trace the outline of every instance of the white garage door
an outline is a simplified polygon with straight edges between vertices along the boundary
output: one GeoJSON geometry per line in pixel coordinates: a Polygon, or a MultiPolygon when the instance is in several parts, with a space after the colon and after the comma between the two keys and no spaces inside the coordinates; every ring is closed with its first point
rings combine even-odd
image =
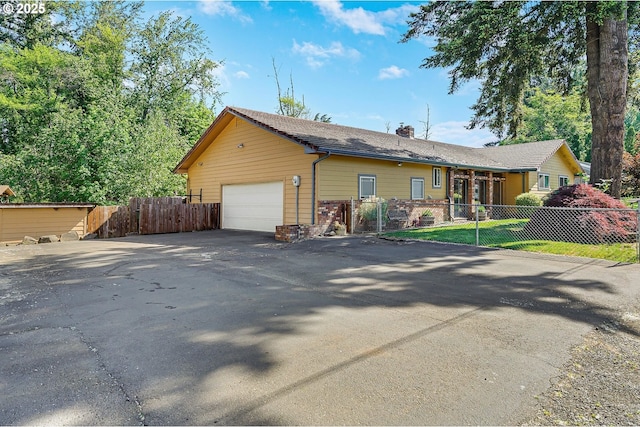
{"type": "Polygon", "coordinates": [[[267,183],[234,185],[224,185],[222,191],[222,228],[275,232],[275,226],[283,224],[283,182],[271,182],[267,183]]]}

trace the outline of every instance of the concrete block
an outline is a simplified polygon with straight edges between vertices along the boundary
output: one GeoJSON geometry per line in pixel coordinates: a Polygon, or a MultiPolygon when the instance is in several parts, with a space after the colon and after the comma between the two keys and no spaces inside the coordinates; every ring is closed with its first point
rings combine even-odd
{"type": "Polygon", "coordinates": [[[75,231],[70,231],[72,232],[65,233],[60,236],[60,240],[61,242],[70,241],[76,241],[80,240],[78,233],[75,231]]]}

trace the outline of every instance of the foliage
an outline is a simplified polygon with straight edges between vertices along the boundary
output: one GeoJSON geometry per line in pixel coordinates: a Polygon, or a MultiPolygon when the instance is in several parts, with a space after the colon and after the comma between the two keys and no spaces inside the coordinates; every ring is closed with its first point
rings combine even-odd
{"type": "Polygon", "coordinates": [[[423,211],[421,216],[426,217],[433,217],[434,215],[432,211],[433,210],[427,209],[423,211]]]}
{"type": "Polygon", "coordinates": [[[523,193],[515,197],[515,202],[516,206],[542,206],[542,200],[539,196],[534,193],[523,193]]]}
{"type": "Polygon", "coordinates": [[[171,195],[184,192],[184,178],[173,174],[172,169],[186,151],[213,120],[214,114],[204,102],[215,102],[218,94],[212,71],[220,64],[209,59],[205,39],[200,29],[190,20],[164,13],[142,21],[142,3],[116,2],[47,2],[47,16],[14,18],[0,15],[0,181],[11,186],[24,202],[54,202],[73,201],[103,204],[126,203],[130,197],[171,195]]]}
{"type": "Polygon", "coordinates": [[[567,186],[561,187],[554,191],[545,199],[544,206],[551,207],[591,208],[600,208],[625,209],[626,207],[622,202],[595,188],[586,184],[576,184],[567,186]]]}
{"type": "Polygon", "coordinates": [[[637,106],[633,105],[628,109],[625,119],[625,143],[624,141],[625,152],[635,155],[640,151],[640,139],[637,138],[640,136],[640,110],[637,106]]]}
{"type": "Polygon", "coordinates": [[[595,188],[586,184],[578,184],[559,188],[551,193],[543,205],[550,207],[583,208],[568,211],[561,227],[551,230],[543,226],[547,218],[547,211],[540,210],[536,212],[527,226],[538,235],[548,238],[569,241],[582,242],[585,236],[594,235],[601,243],[626,242],[630,236],[635,234],[637,227],[637,219],[635,213],[627,211],[627,206],[622,202],[595,188]],[[603,210],[595,210],[586,208],[595,208],[603,210]]]}
{"type": "Polygon", "coordinates": [[[625,153],[623,159],[623,170],[622,191],[622,195],[628,197],[640,197],[640,150],[637,150],[635,156],[629,153],[625,153]]]}
{"type": "Polygon", "coordinates": [[[585,108],[583,95],[576,90],[564,96],[553,89],[543,89],[539,87],[534,87],[525,91],[521,109],[522,117],[516,136],[502,141],[501,145],[558,139],[565,139],[578,160],[590,161],[591,136],[591,128],[590,115],[585,108]]]}
{"type": "Polygon", "coordinates": [[[378,204],[382,205],[381,206],[381,212],[382,218],[385,218],[387,213],[388,207],[388,202],[384,199],[380,197],[371,196],[361,201],[360,206],[358,210],[359,215],[363,220],[368,221],[376,220],[378,216],[378,204]]]}
{"type": "Polygon", "coordinates": [[[478,80],[481,84],[480,96],[472,108],[474,112],[469,127],[486,127],[498,135],[516,139],[523,117],[522,98],[536,77],[548,76],[561,95],[569,93],[577,78],[586,76],[592,126],[591,173],[592,183],[604,179],[613,179],[612,194],[619,197],[624,136],[624,112],[626,101],[627,78],[629,74],[628,51],[628,32],[636,29],[639,5],[634,2],[591,2],[459,1],[455,2],[431,2],[420,7],[419,11],[411,14],[407,33],[403,36],[403,41],[421,37],[435,38],[436,44],[432,49],[435,53],[424,60],[421,66],[429,68],[443,67],[448,69],[450,80],[449,92],[453,93],[470,81],[478,80]],[[584,59],[586,53],[587,65],[584,75],[576,75],[575,71],[584,59]]]}
{"type": "Polygon", "coordinates": [[[480,213],[485,213],[486,211],[486,210],[485,206],[481,205],[480,204],[477,208],[477,211],[480,213]]]}
{"type": "MultiPolygon", "coordinates": [[[[311,111],[305,104],[304,95],[301,100],[295,98],[295,93],[292,73],[290,76],[290,86],[283,93],[280,83],[278,66],[276,68],[275,58],[272,57],[272,65],[274,72],[274,78],[278,94],[278,107],[276,111],[280,115],[297,118],[307,119],[311,119],[311,111]]],[[[317,113],[313,116],[313,121],[317,121],[327,123],[331,123],[331,119],[330,115],[317,113]]]]}

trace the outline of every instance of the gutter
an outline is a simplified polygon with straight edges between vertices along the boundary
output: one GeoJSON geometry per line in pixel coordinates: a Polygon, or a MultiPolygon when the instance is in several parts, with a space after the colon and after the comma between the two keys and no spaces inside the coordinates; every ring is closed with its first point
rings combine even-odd
{"type": "Polygon", "coordinates": [[[312,185],[311,208],[311,225],[315,225],[315,210],[316,188],[316,164],[326,159],[331,156],[332,152],[327,152],[327,154],[313,161],[312,166],[312,185]]]}

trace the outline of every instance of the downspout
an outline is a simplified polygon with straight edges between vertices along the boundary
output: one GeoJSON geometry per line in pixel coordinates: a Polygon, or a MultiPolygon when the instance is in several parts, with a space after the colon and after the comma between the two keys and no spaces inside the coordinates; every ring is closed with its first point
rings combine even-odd
{"type": "Polygon", "coordinates": [[[311,212],[311,225],[315,225],[315,210],[316,188],[316,164],[328,158],[332,154],[329,151],[326,155],[315,160],[312,164],[312,197],[311,203],[312,207],[311,212]]]}
{"type": "Polygon", "coordinates": [[[446,184],[447,188],[446,189],[445,196],[448,202],[448,215],[450,220],[453,221],[455,214],[454,201],[453,196],[451,193],[451,189],[452,185],[451,180],[453,179],[452,174],[452,169],[448,167],[446,175],[446,184]]]}

